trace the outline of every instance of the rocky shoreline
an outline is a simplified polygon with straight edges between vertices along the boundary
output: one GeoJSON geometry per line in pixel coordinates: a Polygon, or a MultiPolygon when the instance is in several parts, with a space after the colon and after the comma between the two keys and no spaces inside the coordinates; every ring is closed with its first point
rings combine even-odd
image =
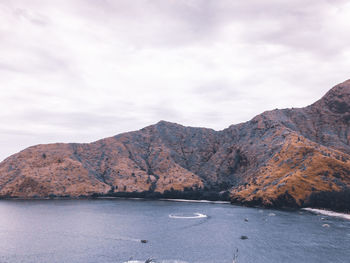
{"type": "Polygon", "coordinates": [[[319,193],[324,197],[313,196],[302,205],[299,205],[289,197],[281,197],[266,204],[262,199],[247,201],[239,201],[229,196],[229,192],[225,192],[220,194],[216,192],[177,192],[179,191],[171,192],[170,191],[165,193],[153,193],[143,192],[139,193],[135,192],[134,193],[124,192],[109,194],[94,194],[87,196],[82,195],[77,197],[67,196],[57,196],[53,195],[45,197],[30,197],[0,196],[0,200],[85,200],[108,199],[126,199],[175,201],[179,200],[189,202],[193,201],[194,202],[202,201],[209,202],[220,202],[229,203],[233,205],[268,209],[289,210],[305,209],[311,207],[315,209],[327,209],[335,212],[346,213],[350,213],[349,195],[349,191],[342,193],[335,192],[331,193],[319,193]],[[339,197],[334,199],[328,197],[334,195],[339,197]]]}

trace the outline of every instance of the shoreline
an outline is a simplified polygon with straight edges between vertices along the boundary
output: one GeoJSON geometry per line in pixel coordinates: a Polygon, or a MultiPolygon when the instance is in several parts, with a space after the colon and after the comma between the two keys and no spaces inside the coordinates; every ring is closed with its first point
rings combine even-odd
{"type": "Polygon", "coordinates": [[[337,212],[329,210],[322,209],[310,208],[302,208],[301,210],[307,211],[315,214],[324,215],[332,217],[336,217],[345,219],[350,220],[350,214],[337,212]]]}
{"type": "Polygon", "coordinates": [[[243,203],[241,204],[237,203],[233,203],[229,201],[219,200],[194,199],[188,199],[178,198],[180,199],[172,198],[158,198],[136,197],[112,196],[103,196],[93,197],[89,196],[79,197],[60,197],[36,197],[32,198],[14,197],[4,197],[0,198],[0,203],[2,199],[3,200],[34,201],[38,201],[61,200],[133,200],[156,201],[178,202],[197,203],[222,204],[228,204],[245,207],[265,209],[288,210],[292,209],[293,210],[300,210],[309,212],[314,214],[318,214],[327,216],[340,218],[350,220],[350,214],[346,213],[338,212],[321,208],[314,208],[306,207],[297,209],[293,208],[281,207],[275,207],[253,206],[248,206],[243,203]]]}
{"type": "Polygon", "coordinates": [[[50,194],[52,195],[34,196],[27,197],[13,196],[0,196],[0,200],[65,200],[104,199],[118,199],[116,198],[147,200],[180,200],[184,201],[215,202],[225,202],[230,203],[229,192],[227,191],[218,192],[213,190],[208,191],[198,190],[190,190],[182,191],[173,190],[169,191],[166,191],[162,193],[158,192],[142,191],[144,192],[122,192],[96,193],[84,195],[77,195],[73,196],[67,195],[58,195],[50,194]]]}
{"type": "Polygon", "coordinates": [[[181,202],[198,203],[203,203],[224,204],[231,204],[231,202],[229,201],[222,201],[218,200],[216,201],[212,200],[198,199],[185,199],[163,198],[150,198],[144,197],[146,198],[140,197],[124,197],[104,196],[100,196],[98,197],[57,197],[51,198],[47,197],[37,198],[32,198],[14,197],[0,198],[0,202],[2,200],[8,200],[31,201],[62,200],[135,200],[156,201],[181,202]]]}

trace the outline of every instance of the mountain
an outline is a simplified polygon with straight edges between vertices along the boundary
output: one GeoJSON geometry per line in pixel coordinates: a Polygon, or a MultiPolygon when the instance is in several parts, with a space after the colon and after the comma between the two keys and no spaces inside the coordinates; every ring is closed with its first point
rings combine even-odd
{"type": "Polygon", "coordinates": [[[233,125],[222,131],[215,131],[211,129],[187,127],[178,124],[162,121],[137,131],[125,133],[88,144],[54,144],[33,146],[9,157],[0,164],[0,197],[39,197],[66,196],[73,197],[97,195],[176,197],[229,199],[235,203],[278,207],[285,206],[299,207],[309,205],[334,208],[342,210],[349,209],[350,169],[350,79],[334,87],[321,99],[308,107],[267,111],[244,123],[233,125]]]}

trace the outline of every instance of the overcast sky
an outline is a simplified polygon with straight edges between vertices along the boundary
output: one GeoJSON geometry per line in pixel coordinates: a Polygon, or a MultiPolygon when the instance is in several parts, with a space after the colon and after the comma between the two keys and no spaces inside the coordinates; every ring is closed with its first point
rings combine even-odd
{"type": "Polygon", "coordinates": [[[222,0],[44,0],[0,0],[0,160],[33,144],[56,142],[88,142],[127,131],[136,130],[162,120],[176,122],[188,126],[202,126],[219,130],[233,124],[245,121],[264,111],[279,108],[306,106],[318,99],[334,85],[350,78],[350,1],[326,0],[295,0],[291,1],[269,0],[226,1],[222,0]]]}

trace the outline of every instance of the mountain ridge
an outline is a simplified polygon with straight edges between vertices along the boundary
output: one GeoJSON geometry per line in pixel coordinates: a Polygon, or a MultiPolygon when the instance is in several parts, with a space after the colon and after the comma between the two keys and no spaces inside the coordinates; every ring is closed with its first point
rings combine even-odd
{"type": "Polygon", "coordinates": [[[350,79],[335,86],[320,99],[307,107],[266,111],[243,123],[232,125],[225,129],[218,131],[206,128],[189,127],[163,120],[139,130],[120,134],[90,143],[76,144],[78,143],[40,145],[32,146],[5,159],[0,165],[0,196],[29,198],[34,197],[62,196],[77,197],[81,196],[135,194],[143,193],[147,196],[175,195],[212,192],[216,193],[215,198],[229,199],[236,203],[251,205],[301,207],[312,203],[318,207],[316,195],[348,192],[350,184],[350,79]]]}

